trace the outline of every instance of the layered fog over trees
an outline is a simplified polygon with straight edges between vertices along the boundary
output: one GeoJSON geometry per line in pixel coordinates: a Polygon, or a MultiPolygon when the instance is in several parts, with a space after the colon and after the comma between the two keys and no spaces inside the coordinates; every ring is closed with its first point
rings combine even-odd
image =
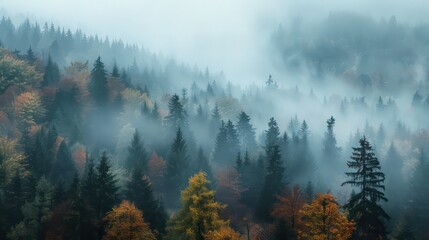
{"type": "Polygon", "coordinates": [[[429,98],[429,18],[423,10],[428,6],[423,2],[396,3],[385,1],[327,1],[322,4],[317,1],[198,1],[170,2],[132,1],[32,1],[14,0],[0,6],[0,239],[109,239],[226,240],[344,239],[393,240],[429,239],[429,98]]]}

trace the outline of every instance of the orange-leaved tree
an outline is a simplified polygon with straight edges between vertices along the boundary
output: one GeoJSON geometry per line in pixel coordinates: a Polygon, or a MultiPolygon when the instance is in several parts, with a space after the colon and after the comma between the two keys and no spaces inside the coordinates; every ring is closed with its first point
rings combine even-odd
{"type": "Polygon", "coordinates": [[[305,204],[305,197],[299,186],[296,185],[291,189],[286,190],[284,194],[278,197],[278,203],[275,204],[273,210],[272,215],[277,218],[283,220],[286,225],[286,228],[292,230],[294,236],[296,235],[297,229],[301,223],[301,216],[300,212],[305,204]]]}
{"type": "Polygon", "coordinates": [[[335,198],[330,193],[326,194],[318,194],[316,198],[309,204],[305,204],[302,210],[300,211],[302,220],[301,226],[298,230],[298,240],[306,240],[310,239],[315,240],[342,240],[349,239],[355,229],[355,224],[347,219],[344,213],[340,211],[338,203],[336,203],[335,198]]]}
{"type": "Polygon", "coordinates": [[[148,224],[144,222],[142,212],[137,209],[133,204],[127,201],[123,201],[118,207],[114,207],[112,211],[108,212],[104,218],[107,224],[104,237],[102,238],[106,240],[113,239],[151,240],[156,240],[155,235],[151,231],[148,224]]]}

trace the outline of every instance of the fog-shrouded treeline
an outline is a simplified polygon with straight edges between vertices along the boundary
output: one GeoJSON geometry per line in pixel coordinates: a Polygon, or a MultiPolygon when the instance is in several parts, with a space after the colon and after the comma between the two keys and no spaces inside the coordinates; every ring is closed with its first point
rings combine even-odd
{"type": "Polygon", "coordinates": [[[410,26],[395,19],[380,21],[348,13],[333,13],[319,23],[301,23],[299,19],[273,33],[269,52],[278,71],[255,84],[241,85],[227,82],[228,76],[214,74],[158,57],[133,45],[127,45],[118,40],[110,42],[77,31],[73,33],[48,24],[43,27],[27,21],[18,26],[5,17],[0,23],[0,239],[327,239],[428,239],[429,204],[428,125],[429,94],[427,80],[425,25],[410,26]]]}

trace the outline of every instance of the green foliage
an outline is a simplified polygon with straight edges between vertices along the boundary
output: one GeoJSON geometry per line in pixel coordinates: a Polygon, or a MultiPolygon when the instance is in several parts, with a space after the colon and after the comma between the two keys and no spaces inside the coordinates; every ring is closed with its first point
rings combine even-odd
{"type": "Polygon", "coordinates": [[[52,206],[53,188],[46,178],[42,177],[38,182],[36,189],[36,195],[33,201],[25,203],[22,207],[21,210],[24,217],[24,220],[12,228],[8,236],[9,239],[39,239],[43,236],[43,232],[44,226],[48,219],[51,206],[52,206]]]}
{"type": "Polygon", "coordinates": [[[5,49],[0,47],[0,94],[4,93],[5,90],[11,86],[16,86],[22,89],[26,86],[36,86],[40,83],[41,79],[41,74],[35,70],[34,66],[30,66],[27,62],[18,59],[5,49]]]}
{"type": "Polygon", "coordinates": [[[356,223],[357,229],[355,233],[356,239],[386,239],[387,232],[384,220],[389,220],[389,216],[387,214],[378,203],[380,200],[387,201],[383,192],[385,188],[384,184],[385,176],[383,172],[381,172],[381,166],[373,151],[372,147],[365,137],[360,140],[360,147],[353,147],[351,159],[352,160],[347,162],[348,167],[357,170],[352,172],[346,172],[346,175],[351,179],[341,184],[343,185],[349,185],[360,188],[360,192],[354,194],[345,206],[349,212],[349,217],[356,223]]]}
{"type": "Polygon", "coordinates": [[[94,63],[93,68],[91,72],[91,81],[89,82],[88,89],[93,98],[97,107],[102,107],[106,105],[108,101],[109,91],[107,84],[107,74],[104,65],[104,63],[102,62],[100,57],[98,57],[94,63]]]}
{"type": "Polygon", "coordinates": [[[127,184],[125,193],[127,200],[135,204],[136,207],[144,213],[144,218],[146,222],[150,225],[151,229],[156,230],[157,233],[163,234],[165,230],[167,218],[167,215],[160,200],[156,199],[153,192],[152,184],[147,176],[143,176],[141,169],[135,169],[132,174],[131,180],[127,184]]]}
{"type": "Polygon", "coordinates": [[[148,171],[147,170],[148,156],[146,151],[144,147],[139,133],[138,130],[135,130],[131,144],[128,148],[128,156],[125,163],[125,167],[128,171],[132,171],[134,169],[139,169],[144,172],[148,171]]]}

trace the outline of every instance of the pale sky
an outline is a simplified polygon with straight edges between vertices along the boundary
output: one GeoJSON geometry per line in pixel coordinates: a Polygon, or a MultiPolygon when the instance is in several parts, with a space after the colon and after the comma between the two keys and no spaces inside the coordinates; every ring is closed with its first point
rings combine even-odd
{"type": "Polygon", "coordinates": [[[41,21],[51,21],[62,26],[73,29],[80,28],[87,33],[103,36],[107,35],[111,38],[120,38],[127,42],[136,43],[156,53],[161,53],[166,56],[173,56],[180,61],[192,65],[196,64],[202,68],[206,66],[216,71],[224,70],[227,78],[233,81],[237,78],[252,79],[265,78],[272,70],[270,65],[265,63],[269,60],[265,50],[271,33],[278,25],[298,16],[311,20],[316,20],[327,16],[330,11],[343,10],[354,11],[378,18],[382,16],[388,18],[392,15],[396,15],[398,21],[408,21],[415,23],[427,21],[427,2],[422,0],[405,1],[371,0],[354,1],[336,0],[259,0],[185,0],[179,1],[145,0],[1,0],[0,9],[12,16],[20,15],[41,21]]]}

